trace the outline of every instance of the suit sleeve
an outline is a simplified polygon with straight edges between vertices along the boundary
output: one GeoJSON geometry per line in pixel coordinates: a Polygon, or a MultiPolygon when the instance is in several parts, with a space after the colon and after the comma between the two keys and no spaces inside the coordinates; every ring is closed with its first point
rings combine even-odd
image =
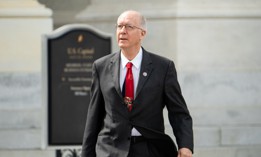
{"type": "Polygon", "coordinates": [[[193,142],[192,117],[191,117],[185,101],[182,95],[182,94],[179,83],[178,83],[176,70],[173,62],[171,61],[170,61],[165,79],[165,88],[164,93],[165,97],[164,100],[168,110],[168,115],[170,123],[173,129],[174,135],[175,135],[179,150],[181,148],[189,148],[193,153],[193,142]]]}
{"type": "Polygon", "coordinates": [[[83,138],[82,153],[82,157],[96,157],[95,147],[96,147],[97,140],[98,134],[101,128],[105,111],[104,106],[104,101],[102,93],[100,87],[100,83],[99,78],[95,64],[93,64],[93,73],[92,71],[93,78],[91,88],[91,96],[87,114],[86,124],[83,138]]]}

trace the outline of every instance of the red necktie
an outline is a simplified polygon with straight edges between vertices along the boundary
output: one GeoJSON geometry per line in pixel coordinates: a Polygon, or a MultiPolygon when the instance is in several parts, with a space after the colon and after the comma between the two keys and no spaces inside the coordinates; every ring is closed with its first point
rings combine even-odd
{"type": "Polygon", "coordinates": [[[132,71],[132,65],[134,65],[130,62],[128,62],[126,66],[127,67],[127,71],[125,81],[125,99],[124,97],[125,102],[127,105],[129,111],[133,110],[132,109],[132,105],[134,104],[132,104],[134,97],[134,81],[132,71]]]}

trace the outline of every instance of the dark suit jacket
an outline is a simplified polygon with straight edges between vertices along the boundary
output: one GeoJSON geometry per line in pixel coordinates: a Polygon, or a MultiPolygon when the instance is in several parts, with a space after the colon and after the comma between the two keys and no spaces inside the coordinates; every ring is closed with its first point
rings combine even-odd
{"type": "Polygon", "coordinates": [[[179,148],[185,147],[193,150],[193,141],[192,120],[182,95],[178,81],[174,64],[171,60],[158,56],[143,49],[143,55],[138,86],[136,90],[136,97],[133,103],[133,110],[129,112],[123,100],[119,80],[120,53],[114,53],[101,58],[95,61],[93,65],[93,80],[91,88],[91,98],[88,111],[85,131],[84,134],[82,150],[82,157],[127,157],[130,146],[130,139],[132,127],[135,127],[149,142],[148,146],[154,156],[161,156],[159,157],[169,156],[176,157],[177,150],[171,138],[164,133],[164,129],[163,108],[167,106],[169,119],[179,148]]]}

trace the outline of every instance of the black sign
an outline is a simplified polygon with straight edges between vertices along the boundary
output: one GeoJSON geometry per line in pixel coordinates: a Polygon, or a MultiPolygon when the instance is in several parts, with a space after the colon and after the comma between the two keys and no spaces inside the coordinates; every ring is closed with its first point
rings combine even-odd
{"type": "Polygon", "coordinates": [[[58,146],[69,145],[81,145],[83,136],[89,101],[90,101],[90,91],[92,79],[92,63],[97,59],[107,54],[111,53],[111,36],[105,35],[90,27],[77,26],[73,25],[60,28],[54,33],[56,34],[47,40],[47,71],[48,79],[47,77],[48,95],[47,99],[48,109],[48,145],[58,146]]]}

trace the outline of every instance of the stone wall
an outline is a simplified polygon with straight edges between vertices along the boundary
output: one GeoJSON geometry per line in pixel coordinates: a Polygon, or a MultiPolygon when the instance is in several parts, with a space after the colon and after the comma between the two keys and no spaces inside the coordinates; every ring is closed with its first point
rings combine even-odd
{"type": "Polygon", "coordinates": [[[261,85],[258,83],[261,78],[261,53],[260,55],[261,46],[259,42],[261,39],[261,2],[255,1],[236,1],[232,0],[228,1],[197,1],[190,0],[186,1],[179,1],[178,5],[177,22],[177,60],[181,85],[192,115],[194,119],[195,141],[195,157],[202,157],[208,156],[217,157],[247,157],[260,156],[261,140],[261,113],[261,85]]]}

